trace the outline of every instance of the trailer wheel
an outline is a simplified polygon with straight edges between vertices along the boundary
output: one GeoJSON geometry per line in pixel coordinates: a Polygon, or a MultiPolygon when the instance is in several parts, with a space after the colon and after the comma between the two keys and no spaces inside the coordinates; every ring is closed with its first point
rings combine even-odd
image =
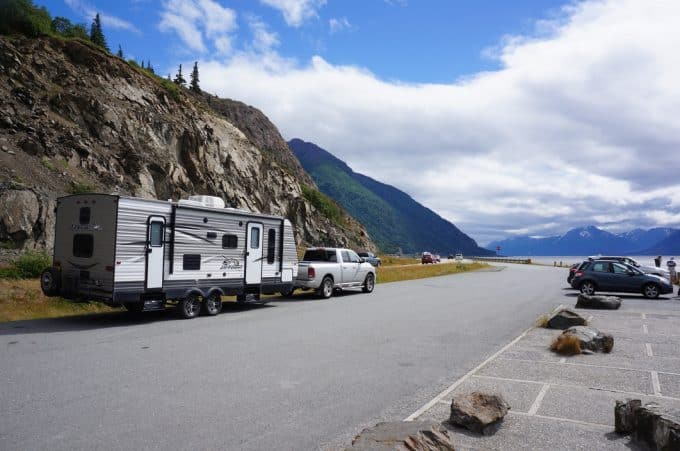
{"type": "Polygon", "coordinates": [[[194,318],[200,313],[201,305],[198,294],[194,293],[190,293],[180,300],[178,306],[177,305],[179,315],[183,318],[188,319],[194,318]]]}
{"type": "Polygon", "coordinates": [[[203,313],[207,315],[212,316],[217,315],[222,310],[222,306],[221,295],[218,291],[213,291],[208,297],[204,298],[202,305],[203,313]]]}
{"type": "Polygon", "coordinates": [[[54,296],[59,294],[60,277],[59,273],[56,269],[52,268],[48,268],[43,271],[40,278],[41,288],[43,292],[46,296],[54,296]]]}
{"type": "Polygon", "coordinates": [[[333,279],[329,276],[324,277],[320,286],[317,292],[320,297],[327,299],[331,297],[333,293],[333,279]]]}

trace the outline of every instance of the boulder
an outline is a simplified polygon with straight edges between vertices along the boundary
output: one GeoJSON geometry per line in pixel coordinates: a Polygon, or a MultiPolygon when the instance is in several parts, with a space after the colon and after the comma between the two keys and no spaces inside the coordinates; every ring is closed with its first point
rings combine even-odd
{"type": "Polygon", "coordinates": [[[453,398],[451,405],[451,411],[449,422],[454,425],[461,426],[478,433],[488,435],[494,431],[495,427],[504,417],[507,413],[510,407],[501,395],[478,392],[474,392],[469,394],[459,395],[453,398]]]}
{"type": "Polygon", "coordinates": [[[680,450],[680,410],[667,409],[655,403],[649,403],[643,406],[640,400],[630,399],[625,402],[616,401],[615,412],[615,427],[616,432],[624,434],[632,433],[632,440],[652,450],[680,450]]]}
{"type": "Polygon", "coordinates": [[[432,421],[409,422],[397,421],[380,423],[373,427],[365,429],[355,437],[349,450],[385,450],[403,450],[424,451],[428,450],[447,451],[455,449],[446,429],[439,423],[432,421]]]}
{"type": "Polygon", "coordinates": [[[567,309],[563,309],[551,317],[548,321],[546,327],[552,329],[557,329],[564,330],[568,328],[573,326],[577,326],[586,325],[586,320],[582,317],[576,313],[572,311],[567,309]]]}
{"type": "Polygon", "coordinates": [[[580,347],[581,351],[587,350],[588,351],[609,353],[613,348],[614,340],[612,335],[603,333],[594,328],[586,326],[573,326],[564,331],[562,335],[571,335],[577,337],[580,343],[580,347]]]}
{"type": "Polygon", "coordinates": [[[579,294],[575,308],[594,309],[610,309],[615,310],[620,308],[621,304],[621,298],[613,296],[603,296],[593,295],[579,294]]]}
{"type": "Polygon", "coordinates": [[[37,197],[33,192],[26,190],[8,190],[0,194],[0,221],[4,227],[5,232],[15,241],[23,241],[32,236],[34,226],[40,215],[40,205],[37,197]]]}

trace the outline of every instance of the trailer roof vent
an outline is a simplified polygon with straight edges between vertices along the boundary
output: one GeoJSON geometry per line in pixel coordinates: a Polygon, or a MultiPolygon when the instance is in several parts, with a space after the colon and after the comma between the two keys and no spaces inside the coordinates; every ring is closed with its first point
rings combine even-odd
{"type": "Polygon", "coordinates": [[[198,202],[202,205],[206,207],[215,208],[220,208],[220,209],[225,207],[225,202],[221,198],[213,196],[201,195],[194,195],[189,197],[189,200],[192,201],[198,202]]]}

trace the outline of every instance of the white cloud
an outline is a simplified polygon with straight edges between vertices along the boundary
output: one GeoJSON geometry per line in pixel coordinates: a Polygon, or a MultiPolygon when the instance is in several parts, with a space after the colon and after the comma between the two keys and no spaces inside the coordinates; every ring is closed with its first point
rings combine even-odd
{"type": "Polygon", "coordinates": [[[252,44],[255,50],[262,52],[269,52],[280,44],[277,33],[270,31],[265,23],[258,17],[250,16],[248,19],[248,24],[253,36],[253,40],[252,44]]]}
{"type": "Polygon", "coordinates": [[[678,176],[680,139],[680,61],[676,56],[680,33],[675,18],[680,17],[680,2],[649,2],[642,0],[594,0],[568,6],[552,23],[542,23],[539,35],[505,38],[495,54],[503,68],[494,72],[479,73],[453,84],[408,84],[381,80],[365,68],[334,65],[317,56],[303,66],[269,52],[265,60],[241,55],[226,62],[201,62],[202,83],[209,91],[243,100],[265,111],[287,138],[298,137],[317,143],[344,160],[356,170],[404,190],[484,243],[516,230],[541,236],[564,232],[567,227],[603,222],[649,227],[657,225],[680,226],[680,180],[678,176]]]}
{"type": "Polygon", "coordinates": [[[139,34],[141,31],[130,22],[120,18],[101,11],[93,5],[81,0],[65,0],[66,4],[79,14],[80,14],[82,18],[88,21],[88,25],[94,18],[98,12],[104,29],[108,27],[118,29],[122,29],[134,32],[139,34]]]}
{"type": "Polygon", "coordinates": [[[317,16],[318,9],[325,5],[326,0],[259,0],[264,4],[281,11],[287,24],[294,27],[299,27],[307,20],[317,16]]]}
{"type": "Polygon", "coordinates": [[[346,30],[350,29],[353,27],[345,16],[340,18],[331,18],[329,21],[329,25],[330,33],[333,34],[346,30]]]}
{"type": "Polygon", "coordinates": [[[209,49],[207,42],[211,43],[215,53],[219,55],[229,55],[232,51],[232,42],[231,34],[237,29],[236,14],[234,10],[223,7],[214,0],[168,0],[163,3],[159,28],[163,32],[175,32],[188,50],[200,53],[206,53],[209,49]]]}

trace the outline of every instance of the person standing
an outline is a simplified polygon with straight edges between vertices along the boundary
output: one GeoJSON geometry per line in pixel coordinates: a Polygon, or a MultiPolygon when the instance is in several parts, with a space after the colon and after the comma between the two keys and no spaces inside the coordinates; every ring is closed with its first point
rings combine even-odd
{"type": "Polygon", "coordinates": [[[655,265],[658,269],[659,268],[661,267],[662,259],[662,255],[661,257],[660,255],[655,258],[654,259],[655,265]]]}
{"type": "Polygon", "coordinates": [[[674,257],[671,257],[667,263],[667,265],[670,277],[671,283],[674,283],[676,279],[676,262],[674,261],[674,257]]]}

